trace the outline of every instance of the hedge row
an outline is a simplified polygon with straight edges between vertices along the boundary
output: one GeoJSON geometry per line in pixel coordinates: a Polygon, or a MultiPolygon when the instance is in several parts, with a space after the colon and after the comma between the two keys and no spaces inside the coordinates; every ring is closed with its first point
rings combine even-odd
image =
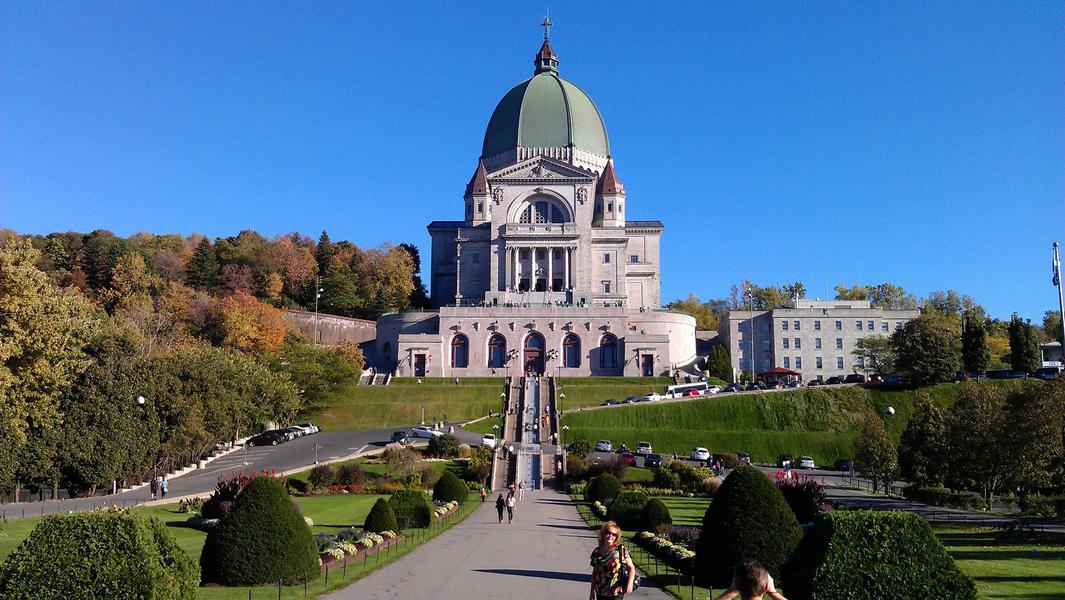
{"type": "Polygon", "coordinates": [[[910,486],[903,488],[903,496],[914,501],[929,505],[950,508],[973,510],[982,510],[985,506],[983,500],[978,496],[965,493],[952,492],[944,487],[923,487],[910,486]]]}

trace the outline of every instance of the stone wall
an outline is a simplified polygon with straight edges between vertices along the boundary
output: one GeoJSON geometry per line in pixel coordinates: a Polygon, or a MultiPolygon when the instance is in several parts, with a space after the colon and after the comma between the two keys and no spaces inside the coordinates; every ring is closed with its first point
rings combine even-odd
{"type": "MultiPolygon", "coordinates": [[[[319,313],[317,319],[318,344],[327,346],[336,345],[342,342],[351,341],[358,343],[370,341],[376,338],[376,323],[372,321],[319,313]]],[[[299,331],[313,340],[315,331],[315,313],[311,311],[297,310],[287,310],[284,318],[288,326],[299,331]]]]}

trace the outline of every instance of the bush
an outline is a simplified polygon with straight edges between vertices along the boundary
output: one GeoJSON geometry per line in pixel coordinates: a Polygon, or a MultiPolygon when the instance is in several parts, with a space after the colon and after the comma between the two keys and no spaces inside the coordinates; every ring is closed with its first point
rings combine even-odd
{"type": "Polygon", "coordinates": [[[820,511],[820,507],[828,501],[823,486],[816,481],[813,477],[805,475],[799,475],[794,477],[788,478],[782,476],[778,477],[776,484],[799,522],[804,524],[812,521],[820,511]]]}
{"type": "Polygon", "coordinates": [[[980,510],[986,507],[980,497],[975,495],[951,491],[942,487],[926,487],[908,486],[902,489],[903,496],[914,501],[935,506],[973,510],[980,510]]]}
{"type": "Polygon", "coordinates": [[[781,566],[802,538],[802,531],[793,513],[776,487],[762,472],[750,465],[733,470],[721,486],[704,515],[700,539],[697,549],[697,570],[707,582],[717,587],[726,587],[731,580],[735,566],[746,560],[756,560],[762,563],[775,578],[779,576],[781,566]]]}
{"type": "Polygon", "coordinates": [[[454,458],[460,456],[460,442],[454,435],[448,434],[444,434],[439,436],[434,436],[428,441],[427,454],[431,456],[443,458],[454,458]]]}
{"type": "Polygon", "coordinates": [[[434,510],[432,505],[425,493],[416,489],[399,489],[388,500],[397,520],[405,520],[407,527],[415,527],[419,528],[426,527],[430,524],[434,510]]]}
{"type": "Polygon", "coordinates": [[[452,501],[456,501],[460,503],[464,503],[468,497],[469,489],[462,480],[457,477],[452,471],[445,470],[437,481],[433,488],[433,500],[446,503],[452,501]]]}
{"type": "Polygon", "coordinates": [[[618,494],[621,488],[621,485],[617,478],[608,473],[601,473],[590,481],[585,489],[585,500],[590,502],[593,501],[599,501],[605,504],[609,504],[618,494]]]}
{"type": "Polygon", "coordinates": [[[399,531],[396,517],[394,512],[388,501],[383,498],[378,498],[366,518],[364,524],[364,529],[371,532],[378,533],[386,531],[399,531]]]}
{"type": "Polygon", "coordinates": [[[341,465],[337,470],[334,483],[344,485],[354,485],[363,484],[366,480],[366,474],[358,464],[341,465]]]}
{"type": "Polygon", "coordinates": [[[10,600],[27,600],[43,598],[59,598],[75,600],[105,598],[119,600],[149,598],[164,600],[195,600],[199,581],[195,564],[178,546],[170,532],[156,519],[121,511],[113,513],[88,513],[46,516],[8,558],[0,572],[0,597],[10,600]]]}
{"type": "Polygon", "coordinates": [[[606,519],[616,521],[622,529],[633,531],[640,531],[647,528],[643,518],[644,510],[649,501],[648,495],[644,491],[625,490],[620,492],[609,505],[606,519]]]}
{"type": "Polygon", "coordinates": [[[333,484],[336,479],[336,473],[334,469],[331,465],[317,465],[311,469],[308,479],[309,483],[315,488],[326,488],[333,484]]]}
{"type": "Polygon", "coordinates": [[[210,519],[222,518],[234,507],[238,496],[243,490],[256,476],[241,473],[225,479],[220,477],[216,485],[216,489],[203,505],[201,509],[201,516],[210,519]]]}
{"type": "Polygon", "coordinates": [[[664,488],[672,490],[682,490],[680,475],[675,470],[666,468],[666,466],[662,466],[654,471],[652,483],[655,487],[664,488]]]}
{"type": "Polygon", "coordinates": [[[953,600],[968,600],[977,598],[973,581],[958,569],[927,523],[915,514],[902,512],[861,511],[822,513],[796,550],[793,557],[784,567],[783,583],[790,599],[797,600],[908,598],[935,598],[953,600]]]}
{"type": "Polygon", "coordinates": [[[672,519],[668,507],[660,500],[656,498],[651,498],[644,507],[643,520],[648,530],[660,534],[668,534],[672,529],[672,519]]]}
{"type": "Polygon", "coordinates": [[[281,482],[273,477],[256,477],[246,486],[237,499],[236,506],[207,537],[200,558],[200,564],[203,581],[234,585],[273,583],[281,580],[288,584],[296,583],[306,577],[315,578],[319,572],[317,548],[309,529],[281,482]]]}
{"type": "Polygon", "coordinates": [[[584,460],[592,451],[594,447],[591,441],[579,438],[567,444],[567,451],[568,455],[577,457],[584,460]]]}
{"type": "Polygon", "coordinates": [[[1065,507],[1065,495],[1060,496],[1046,495],[1035,493],[1024,496],[1021,500],[1021,510],[1034,515],[1051,517],[1061,513],[1060,507],[1065,507]]]}

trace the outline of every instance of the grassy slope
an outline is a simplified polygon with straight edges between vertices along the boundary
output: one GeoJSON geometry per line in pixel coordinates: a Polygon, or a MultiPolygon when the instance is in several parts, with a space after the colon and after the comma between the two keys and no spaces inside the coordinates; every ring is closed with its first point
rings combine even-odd
{"type": "Polygon", "coordinates": [[[486,415],[489,409],[499,411],[503,377],[491,379],[463,380],[457,385],[449,381],[433,381],[418,385],[399,380],[388,386],[357,386],[354,381],[341,387],[307,415],[309,419],[324,427],[326,431],[339,431],[378,428],[407,425],[420,422],[424,405],[426,421],[448,420],[452,421],[470,419],[486,415]]]}
{"type": "MultiPolygon", "coordinates": [[[[837,459],[851,456],[855,431],[863,418],[870,414],[883,415],[886,407],[891,406],[896,409],[895,417],[886,419],[888,430],[897,441],[912,414],[917,393],[926,393],[943,406],[953,402],[959,387],[954,384],[943,384],[918,391],[907,389],[879,389],[856,387],[832,387],[757,394],[721,395],[683,402],[662,404],[648,403],[582,412],[567,412],[565,422],[570,428],[571,440],[578,436],[590,440],[607,439],[632,445],[639,440],[650,441],[658,453],[686,453],[693,447],[702,446],[714,451],[747,451],[757,462],[772,462],[782,453],[811,455],[819,464],[830,464],[837,459]]],[[[1015,385],[1011,382],[991,382],[990,385],[1015,385]]]]}
{"type": "Polygon", "coordinates": [[[588,377],[586,378],[564,378],[560,380],[561,390],[566,396],[562,403],[562,409],[567,411],[579,407],[600,406],[604,400],[611,398],[621,400],[633,395],[641,396],[651,392],[664,393],[667,386],[672,384],[672,379],[661,377],[588,377]]]}

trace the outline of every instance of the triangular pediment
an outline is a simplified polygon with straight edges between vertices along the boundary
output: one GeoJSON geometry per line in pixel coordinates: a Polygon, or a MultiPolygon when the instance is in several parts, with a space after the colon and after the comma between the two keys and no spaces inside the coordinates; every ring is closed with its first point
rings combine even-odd
{"type": "Polygon", "coordinates": [[[565,180],[588,183],[594,182],[597,176],[595,172],[561,162],[548,157],[538,156],[494,172],[487,176],[492,183],[544,182],[555,182],[565,180]]]}

